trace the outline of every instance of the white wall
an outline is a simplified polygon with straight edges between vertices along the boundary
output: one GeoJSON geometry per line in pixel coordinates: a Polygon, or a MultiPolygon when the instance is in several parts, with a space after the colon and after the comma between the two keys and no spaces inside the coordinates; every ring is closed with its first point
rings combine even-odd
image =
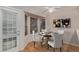
{"type": "Polygon", "coordinates": [[[65,29],[65,33],[64,38],[65,41],[70,43],[79,45],[79,42],[77,37],[78,37],[75,33],[77,32],[73,32],[76,30],[74,29],[79,30],[79,7],[73,6],[69,6],[67,7],[66,5],[65,7],[61,7],[61,8],[57,10],[52,13],[47,15],[47,27],[49,30],[50,28],[52,32],[55,28],[56,29],[55,27],[54,29],[53,23],[53,19],[67,18],[71,18],[71,28],[65,29]],[[74,36],[74,34],[75,34],[75,35],[74,36]],[[72,39],[73,38],[75,39],[72,39]]]}
{"type": "Polygon", "coordinates": [[[40,32],[40,20],[41,18],[39,16],[37,23],[38,31],[35,35],[35,39],[33,41],[33,36],[34,35],[30,34],[30,17],[32,16],[28,15],[27,18],[27,27],[28,33],[25,37],[25,40],[26,44],[25,42],[26,46],[29,42],[34,41],[41,41],[41,37],[38,33],[40,32]]]}
{"type": "MultiPolygon", "coordinates": [[[[53,19],[66,18],[71,18],[71,28],[65,29],[64,40],[66,42],[67,42],[78,45],[79,47],[79,42],[76,34],[75,29],[78,30],[79,26],[78,23],[79,25],[78,21],[79,22],[78,18],[79,20],[79,8],[77,7],[63,7],[55,11],[51,14],[47,14],[46,19],[46,27],[48,31],[54,31],[55,27],[54,29],[53,23],[53,19]],[[75,35],[74,36],[74,34],[75,34],[75,35]],[[73,38],[75,39],[72,39],[73,38]]],[[[20,33],[20,46],[19,47],[21,51],[28,43],[28,42],[33,41],[33,39],[32,34],[29,33],[30,31],[30,27],[29,23],[30,25],[30,20],[28,16],[28,36],[27,34],[25,37],[24,33],[25,35],[25,26],[24,28],[25,24],[24,13],[25,12],[21,10],[19,13],[19,21],[18,21],[20,33]]],[[[40,36],[36,34],[36,40],[40,40],[39,37],[40,36]]],[[[39,27],[39,26],[38,25],[38,27],[39,27]]],[[[78,33],[77,32],[77,34],[78,34],[78,33]]]]}
{"type": "MultiPolygon", "coordinates": [[[[27,27],[28,31],[27,29],[28,35],[25,35],[25,20],[24,16],[25,18],[25,13],[23,9],[19,9],[18,7],[13,7],[19,10],[18,13],[19,11],[19,19],[17,23],[18,23],[18,31],[20,31],[19,40],[19,48],[17,49],[22,50],[23,50],[23,49],[29,42],[33,41],[33,36],[34,35],[30,34],[30,16],[28,14],[27,19],[27,27]]],[[[40,16],[44,16],[44,15],[39,13],[38,11],[38,13],[32,10],[28,10],[26,8],[26,15],[28,11],[31,11],[29,12],[35,15],[38,15],[39,16],[38,20],[39,18],[38,23],[37,27],[38,25],[38,32],[40,29],[40,25],[39,20],[41,19],[40,16]]],[[[37,32],[35,35],[35,41],[40,41],[41,39],[40,38],[40,34],[39,36],[37,32]]]]}
{"type": "MultiPolygon", "coordinates": [[[[53,19],[66,18],[71,18],[71,28],[65,29],[64,40],[65,42],[73,44],[79,46],[79,44],[78,35],[75,34],[79,34],[75,32],[75,28],[77,31],[79,28],[79,24],[78,26],[79,22],[78,24],[79,20],[78,21],[79,17],[79,8],[77,7],[63,7],[55,11],[51,14],[47,14],[46,19],[46,27],[48,30],[49,31],[54,31],[55,27],[54,29],[53,23],[53,19]]],[[[24,34],[25,32],[24,28],[25,30],[24,25],[25,27],[24,13],[22,10],[20,13],[20,17],[23,17],[19,19],[21,20],[17,23],[20,23],[20,40],[21,38],[20,43],[21,44],[20,47],[21,48],[25,47],[28,43],[28,42],[33,41],[33,37],[32,36],[29,32],[30,32],[30,24],[29,26],[30,22],[29,17],[28,18],[28,35],[25,36],[24,34]]],[[[35,40],[40,40],[39,37],[40,36],[36,34],[36,38],[38,38],[35,40]]],[[[38,27],[39,27],[39,26],[38,25],[38,27]]]]}
{"type": "Polygon", "coordinates": [[[25,30],[23,29],[25,29],[24,25],[25,27],[24,15],[24,11],[20,10],[19,13],[19,19],[17,23],[18,27],[18,31],[20,32],[19,35],[19,50],[22,50],[25,46],[25,38],[24,33],[25,35],[25,30]]]}

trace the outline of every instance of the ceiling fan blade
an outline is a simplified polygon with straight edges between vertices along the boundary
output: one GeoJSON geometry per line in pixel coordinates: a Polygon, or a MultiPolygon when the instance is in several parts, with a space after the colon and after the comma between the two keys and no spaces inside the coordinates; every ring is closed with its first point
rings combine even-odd
{"type": "Polygon", "coordinates": [[[48,11],[48,9],[47,9],[42,12],[43,13],[44,13],[48,11]]]}
{"type": "Polygon", "coordinates": [[[45,8],[45,10],[41,13],[46,13],[47,12],[51,13],[57,9],[61,8],[59,7],[61,6],[48,6],[43,8],[45,8]]]}

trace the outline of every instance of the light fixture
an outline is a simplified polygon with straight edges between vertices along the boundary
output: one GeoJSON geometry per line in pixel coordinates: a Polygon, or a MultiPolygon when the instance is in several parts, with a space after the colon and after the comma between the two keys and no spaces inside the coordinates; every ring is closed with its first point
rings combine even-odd
{"type": "Polygon", "coordinates": [[[55,11],[55,10],[61,8],[58,6],[47,6],[43,8],[45,8],[46,9],[42,12],[44,13],[47,12],[51,13],[55,11]]]}
{"type": "Polygon", "coordinates": [[[51,8],[47,11],[50,13],[52,13],[54,10],[55,12],[55,8],[51,8]]]}
{"type": "Polygon", "coordinates": [[[47,12],[51,13],[56,9],[52,6],[47,6],[49,7],[45,7],[46,11],[49,11],[47,12]]]}

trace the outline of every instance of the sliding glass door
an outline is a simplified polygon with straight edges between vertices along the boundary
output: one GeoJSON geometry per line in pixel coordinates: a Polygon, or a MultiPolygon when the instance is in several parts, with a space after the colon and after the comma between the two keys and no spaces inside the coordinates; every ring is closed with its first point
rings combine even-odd
{"type": "Polygon", "coordinates": [[[16,23],[17,17],[17,13],[11,11],[3,10],[2,11],[2,51],[6,51],[13,48],[17,47],[17,28],[16,23]]]}

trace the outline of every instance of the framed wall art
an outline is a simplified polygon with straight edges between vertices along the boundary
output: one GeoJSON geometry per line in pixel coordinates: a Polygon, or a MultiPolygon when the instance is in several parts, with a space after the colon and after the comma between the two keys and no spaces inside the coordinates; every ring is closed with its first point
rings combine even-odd
{"type": "Polygon", "coordinates": [[[55,19],[54,18],[53,23],[55,27],[56,28],[70,28],[71,26],[71,18],[66,18],[64,19],[55,19]]]}

